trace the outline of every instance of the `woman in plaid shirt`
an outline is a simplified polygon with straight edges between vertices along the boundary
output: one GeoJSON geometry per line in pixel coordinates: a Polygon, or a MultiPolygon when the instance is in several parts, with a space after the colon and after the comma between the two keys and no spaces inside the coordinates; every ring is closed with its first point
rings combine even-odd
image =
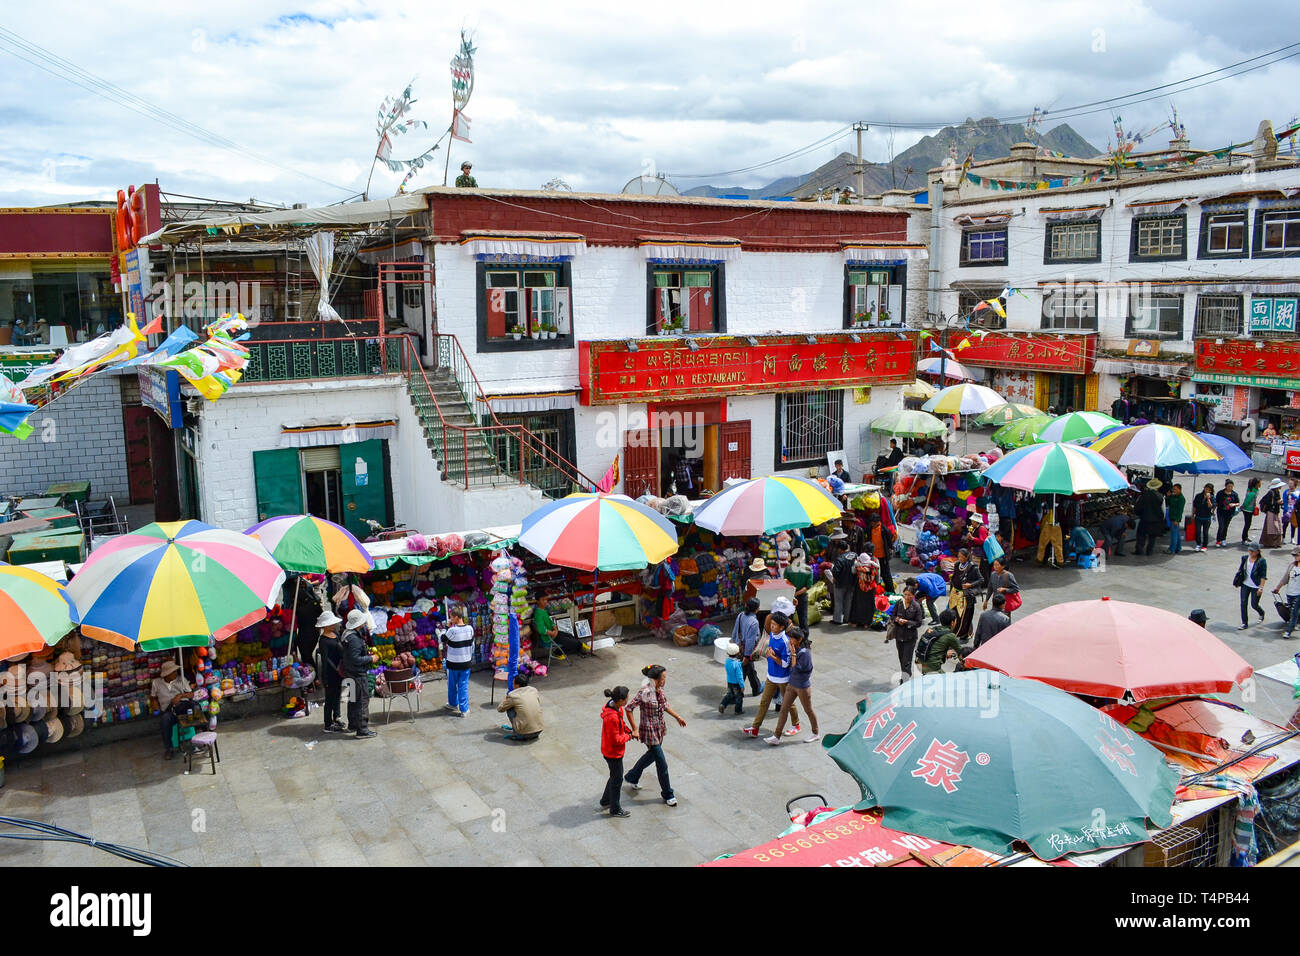
{"type": "Polygon", "coordinates": [[[629,700],[626,709],[633,736],[647,746],[646,752],[625,776],[625,782],[635,790],[643,789],[640,783],[642,773],[654,762],[663,800],[669,807],[675,807],[677,802],[670,783],[667,762],[661,746],[666,732],[665,714],[675,718],[681,727],[686,727],[686,721],[674,712],[667,702],[663,689],[666,683],[666,668],[660,665],[643,667],[642,673],[647,680],[636,694],[629,700]],[[640,725],[634,717],[634,711],[640,711],[640,725]]]}

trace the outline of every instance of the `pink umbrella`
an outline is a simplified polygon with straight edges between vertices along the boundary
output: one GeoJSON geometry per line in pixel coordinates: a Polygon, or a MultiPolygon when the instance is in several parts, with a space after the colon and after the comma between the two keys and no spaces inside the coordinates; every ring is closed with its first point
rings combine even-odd
{"type": "Polygon", "coordinates": [[[1208,693],[1225,693],[1252,674],[1251,666],[1210,632],[1174,612],[1105,598],[1058,604],[1019,619],[965,659],[969,665],[997,670],[1014,677],[1039,680],[1072,693],[1118,699],[1130,696],[1134,701],[1208,693]]]}

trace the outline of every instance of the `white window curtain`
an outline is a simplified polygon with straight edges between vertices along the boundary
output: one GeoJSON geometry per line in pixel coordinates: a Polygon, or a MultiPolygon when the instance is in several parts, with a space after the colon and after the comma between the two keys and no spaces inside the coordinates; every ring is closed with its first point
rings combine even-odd
{"type": "Polygon", "coordinates": [[[330,276],[334,255],[334,236],[332,232],[323,231],[313,234],[306,242],[306,252],[311,269],[317,280],[320,294],[316,313],[320,319],[326,321],[341,321],[341,317],[330,303],[330,276]]]}

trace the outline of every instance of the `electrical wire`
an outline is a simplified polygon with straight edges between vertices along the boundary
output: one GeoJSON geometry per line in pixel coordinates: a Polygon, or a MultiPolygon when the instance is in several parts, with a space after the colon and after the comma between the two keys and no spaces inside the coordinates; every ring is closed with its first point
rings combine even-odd
{"type": "Polygon", "coordinates": [[[128,860],[150,866],[165,867],[188,867],[187,863],[168,857],[110,842],[99,841],[59,826],[23,818],[0,816],[0,823],[34,832],[30,834],[0,832],[0,839],[46,842],[63,842],[82,845],[103,851],[128,860]]]}
{"type": "Polygon", "coordinates": [[[673,173],[667,174],[679,179],[691,179],[712,178],[739,174],[752,171],[776,164],[792,158],[796,158],[823,146],[829,141],[842,136],[851,126],[845,125],[831,133],[805,146],[768,161],[750,166],[737,169],[701,174],[673,173]]]}
{"type": "Polygon", "coordinates": [[[5,28],[0,26],[0,49],[46,72],[93,94],[207,144],[230,152],[243,154],[260,162],[339,190],[351,193],[352,188],[334,183],[267,157],[156,105],[94,74],[5,28]]]}

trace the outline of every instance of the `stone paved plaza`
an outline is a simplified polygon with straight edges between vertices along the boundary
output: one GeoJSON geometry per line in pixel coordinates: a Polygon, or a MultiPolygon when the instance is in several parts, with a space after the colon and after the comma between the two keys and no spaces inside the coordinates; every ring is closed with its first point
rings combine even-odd
{"type": "MultiPolygon", "coordinates": [[[[0,814],[45,820],[103,840],[144,848],[196,865],[547,865],[694,864],[771,839],[785,827],[785,801],[799,794],[818,792],[838,806],[858,799],[856,785],[815,746],[794,737],[775,748],[739,734],[742,718],[717,715],[724,673],[708,648],[678,649],[645,637],[567,665],[558,663],[540,683],[548,730],[529,745],[503,741],[485,673],[473,676],[469,719],[444,716],[445,683],[426,684],[421,715],[412,724],[397,713],[386,727],[378,706],[371,710],[379,736],[369,742],[321,733],[318,713],[305,720],[254,717],[222,724],[219,773],[184,774],[181,762],[163,762],[153,736],[13,765],[0,795],[0,814]],[[651,770],[641,793],[624,797],[630,818],[613,819],[593,813],[606,775],[599,748],[601,689],[619,683],[636,688],[641,666],[657,662],[669,667],[668,698],[689,726],[670,725],[666,746],[678,807],[663,806],[651,770]]],[[[1117,558],[1101,573],[1039,568],[1029,561],[1012,565],[1025,591],[1024,615],[1063,601],[1102,596],[1150,603],[1184,614],[1195,606],[1208,610],[1211,630],[1258,668],[1286,659],[1300,644],[1281,639],[1281,623],[1269,604],[1267,624],[1239,633],[1236,589],[1230,583],[1242,551],[1238,546],[1222,551],[1117,558]]],[[[813,695],[824,733],[844,730],[864,693],[884,690],[898,663],[879,632],[816,626],[813,695]]],[[[67,844],[0,841],[0,865],[126,865],[108,854],[67,844]]],[[[1288,687],[1260,679],[1252,711],[1282,721],[1294,710],[1288,687]]],[[[1271,587],[1289,559],[1289,549],[1269,552],[1271,587]]],[[[628,748],[628,766],[643,750],[633,741],[628,748]]]]}

